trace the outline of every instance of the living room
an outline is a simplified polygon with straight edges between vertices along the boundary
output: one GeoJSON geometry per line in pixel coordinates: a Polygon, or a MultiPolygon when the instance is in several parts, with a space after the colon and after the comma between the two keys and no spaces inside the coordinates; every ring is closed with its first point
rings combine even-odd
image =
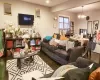
{"type": "Polygon", "coordinates": [[[0,80],[93,80],[100,80],[100,77],[96,78],[93,78],[99,75],[100,71],[99,65],[100,61],[99,49],[100,45],[99,40],[99,30],[100,30],[99,26],[100,16],[99,18],[100,8],[100,0],[81,0],[83,1],[77,0],[26,0],[0,0],[0,38],[1,36],[0,43],[0,80]],[[30,22],[24,22],[26,21],[24,20],[28,21],[30,22]],[[79,72],[80,74],[76,74],[79,72]],[[98,74],[94,73],[98,72],[98,74]],[[80,77],[76,77],[79,76],[80,75],[80,77]]]}

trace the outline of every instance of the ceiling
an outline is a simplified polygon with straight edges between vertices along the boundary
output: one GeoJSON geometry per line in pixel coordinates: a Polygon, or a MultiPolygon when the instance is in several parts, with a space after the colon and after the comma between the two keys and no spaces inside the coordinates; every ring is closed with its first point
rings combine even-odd
{"type": "Polygon", "coordinates": [[[69,0],[50,0],[50,3],[48,4],[47,5],[46,0],[21,0],[23,1],[33,3],[45,6],[50,7],[52,7],[65,2],[69,0]]]}
{"type": "MultiPolygon", "coordinates": [[[[100,2],[96,2],[98,3],[88,4],[90,5],[84,5],[83,9],[84,13],[86,11],[91,11],[100,10],[100,2]]],[[[79,7],[78,7],[67,10],[69,12],[78,13],[82,12],[82,6],[81,6],[79,7]]]]}

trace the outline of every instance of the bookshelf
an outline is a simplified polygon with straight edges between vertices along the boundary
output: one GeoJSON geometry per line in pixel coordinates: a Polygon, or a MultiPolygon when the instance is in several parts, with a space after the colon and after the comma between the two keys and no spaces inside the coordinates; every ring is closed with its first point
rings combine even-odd
{"type": "MultiPolygon", "coordinates": [[[[5,48],[6,56],[10,56],[12,54],[10,53],[11,51],[10,52],[11,48],[14,52],[20,52],[20,49],[24,49],[25,47],[24,38],[5,38],[5,48]]],[[[39,50],[41,49],[41,37],[37,37],[39,38],[26,38],[28,41],[28,45],[29,49],[36,50],[34,51],[39,50]]]]}

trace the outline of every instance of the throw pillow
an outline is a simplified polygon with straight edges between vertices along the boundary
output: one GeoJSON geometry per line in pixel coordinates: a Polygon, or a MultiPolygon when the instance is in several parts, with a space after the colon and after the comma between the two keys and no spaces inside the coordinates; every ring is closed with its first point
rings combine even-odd
{"type": "Polygon", "coordinates": [[[100,66],[99,68],[92,72],[90,75],[88,80],[100,80],[100,66]]]}
{"type": "Polygon", "coordinates": [[[46,36],[45,39],[49,41],[52,39],[52,36],[46,36]]]}
{"type": "Polygon", "coordinates": [[[74,47],[74,42],[68,41],[66,43],[66,51],[69,51],[67,50],[74,47]]]}
{"type": "Polygon", "coordinates": [[[66,46],[67,40],[60,40],[59,43],[59,45],[64,46],[66,46]]]}
{"type": "Polygon", "coordinates": [[[58,44],[59,43],[55,42],[55,38],[52,38],[49,43],[50,45],[57,46],[58,44]]]}
{"type": "Polygon", "coordinates": [[[55,38],[55,42],[58,43],[61,41],[57,39],[56,40],[55,38]]]}
{"type": "Polygon", "coordinates": [[[65,35],[61,35],[60,38],[60,40],[67,40],[69,38],[65,37],[65,35]]]}
{"type": "Polygon", "coordinates": [[[53,37],[54,38],[55,38],[56,40],[57,36],[54,32],[53,37]]]}

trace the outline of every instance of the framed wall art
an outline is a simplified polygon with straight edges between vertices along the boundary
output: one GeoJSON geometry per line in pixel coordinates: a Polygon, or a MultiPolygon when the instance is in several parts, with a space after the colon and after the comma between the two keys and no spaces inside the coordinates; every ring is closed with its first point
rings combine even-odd
{"type": "Polygon", "coordinates": [[[40,9],[36,8],[35,10],[35,14],[37,18],[40,18],[40,9]]]}
{"type": "Polygon", "coordinates": [[[99,24],[99,20],[95,20],[94,22],[93,20],[93,25],[94,33],[97,29],[98,31],[99,24]]]}
{"type": "Polygon", "coordinates": [[[12,15],[11,8],[11,4],[8,3],[4,3],[4,15],[12,15]]]}

